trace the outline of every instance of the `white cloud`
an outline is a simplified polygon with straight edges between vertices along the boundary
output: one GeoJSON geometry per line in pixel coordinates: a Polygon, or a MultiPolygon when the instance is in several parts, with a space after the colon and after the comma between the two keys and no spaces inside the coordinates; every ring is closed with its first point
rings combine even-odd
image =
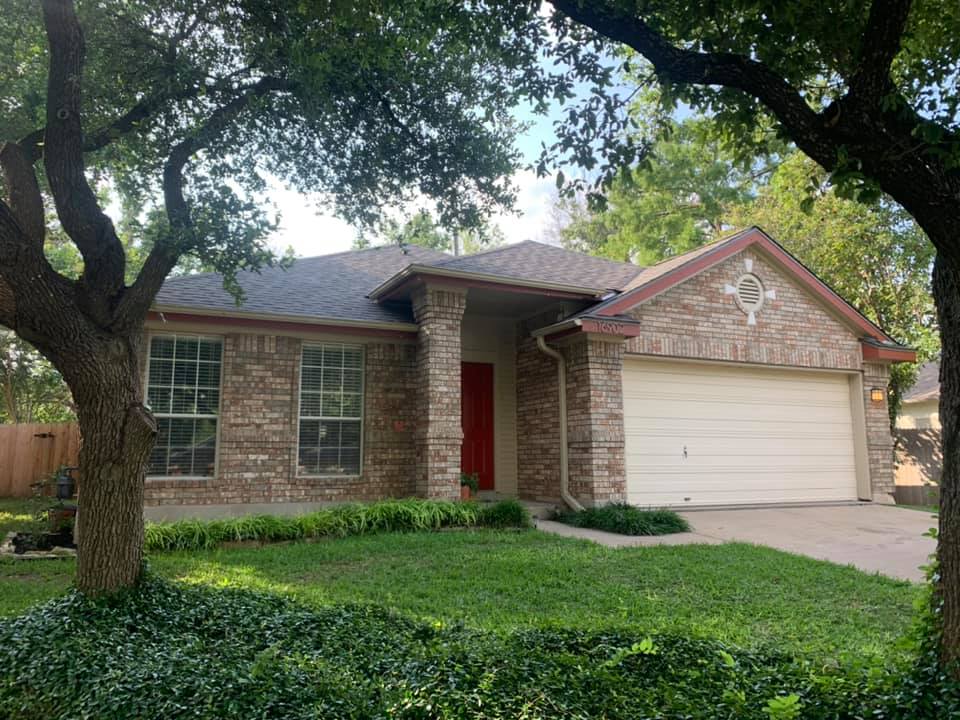
{"type": "Polygon", "coordinates": [[[544,240],[544,233],[550,220],[550,213],[555,197],[555,181],[552,177],[538,178],[532,170],[522,170],[515,174],[513,180],[519,189],[516,206],[520,215],[500,214],[492,218],[492,222],[498,226],[504,234],[508,243],[513,243],[525,240],[544,240]]]}
{"type": "MultiPolygon", "coordinates": [[[[358,233],[351,225],[318,209],[318,198],[305,195],[284,187],[279,182],[271,183],[267,199],[281,214],[280,226],[268,242],[279,252],[291,246],[298,256],[307,257],[349,250],[358,233]]],[[[513,179],[519,190],[516,205],[518,214],[502,213],[491,218],[491,222],[500,228],[509,244],[529,239],[542,240],[554,199],[554,180],[550,177],[538,179],[532,170],[517,171],[513,179]]]]}
{"type": "Polygon", "coordinates": [[[322,212],[318,197],[306,195],[284,187],[278,183],[272,183],[268,195],[268,201],[274,205],[281,214],[279,229],[271,236],[269,243],[275,250],[284,251],[288,247],[292,247],[298,256],[307,257],[341,252],[350,249],[357,234],[356,230],[343,220],[322,212]]]}

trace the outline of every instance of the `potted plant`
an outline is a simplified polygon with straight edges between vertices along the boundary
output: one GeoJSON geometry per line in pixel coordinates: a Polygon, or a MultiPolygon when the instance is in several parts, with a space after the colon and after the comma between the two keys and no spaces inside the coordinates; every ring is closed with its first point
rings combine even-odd
{"type": "Polygon", "coordinates": [[[461,500],[469,500],[473,494],[477,493],[479,489],[479,481],[477,473],[461,473],[460,477],[461,493],[461,500]]]}

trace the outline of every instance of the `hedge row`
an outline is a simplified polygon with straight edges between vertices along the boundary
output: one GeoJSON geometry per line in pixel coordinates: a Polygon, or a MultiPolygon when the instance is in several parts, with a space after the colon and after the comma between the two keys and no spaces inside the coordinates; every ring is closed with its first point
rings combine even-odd
{"type": "Polygon", "coordinates": [[[526,527],[530,525],[530,516],[521,504],[512,500],[491,504],[406,499],[381,501],[373,503],[341,505],[298,516],[280,516],[262,515],[216,520],[184,520],[167,523],[148,523],[145,530],[145,549],[150,551],[210,549],[226,542],[258,541],[263,543],[327,537],[340,537],[378,532],[431,530],[449,527],[526,527]]]}
{"type": "Polygon", "coordinates": [[[717,642],[674,637],[554,630],[525,630],[506,635],[416,622],[376,608],[356,606],[310,609],[281,598],[241,591],[182,586],[151,578],[119,599],[93,601],[75,593],[35,608],[20,618],[0,621],[0,717],[36,720],[99,718],[153,720],[255,718],[313,719],[328,718],[545,718],[671,719],[812,720],[868,718],[875,720],[943,720],[960,716],[960,690],[935,673],[929,654],[915,667],[821,668],[774,653],[744,652],[717,642]]]}

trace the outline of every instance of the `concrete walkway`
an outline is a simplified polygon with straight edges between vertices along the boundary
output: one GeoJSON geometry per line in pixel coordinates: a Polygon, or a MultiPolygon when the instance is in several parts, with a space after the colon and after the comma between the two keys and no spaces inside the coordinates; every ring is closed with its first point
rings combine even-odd
{"type": "Polygon", "coordinates": [[[690,522],[693,532],[654,537],[633,537],[573,527],[541,519],[537,524],[541,530],[563,536],[586,539],[611,547],[623,547],[704,543],[745,542],[767,546],[843,565],[852,565],[871,574],[877,572],[896,578],[917,581],[924,579],[921,569],[935,549],[935,540],[922,535],[937,522],[929,513],[889,506],[864,504],[848,505],[690,511],[681,514],[690,522]]]}

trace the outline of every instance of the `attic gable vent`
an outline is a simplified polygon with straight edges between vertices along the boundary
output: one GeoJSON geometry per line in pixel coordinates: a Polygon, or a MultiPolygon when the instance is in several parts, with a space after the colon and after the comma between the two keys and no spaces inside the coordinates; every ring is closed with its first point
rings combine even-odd
{"type": "Polygon", "coordinates": [[[739,278],[736,284],[736,301],[741,310],[747,313],[754,313],[760,310],[763,304],[764,296],[764,291],[762,283],[759,278],[751,273],[746,273],[739,278]]]}

